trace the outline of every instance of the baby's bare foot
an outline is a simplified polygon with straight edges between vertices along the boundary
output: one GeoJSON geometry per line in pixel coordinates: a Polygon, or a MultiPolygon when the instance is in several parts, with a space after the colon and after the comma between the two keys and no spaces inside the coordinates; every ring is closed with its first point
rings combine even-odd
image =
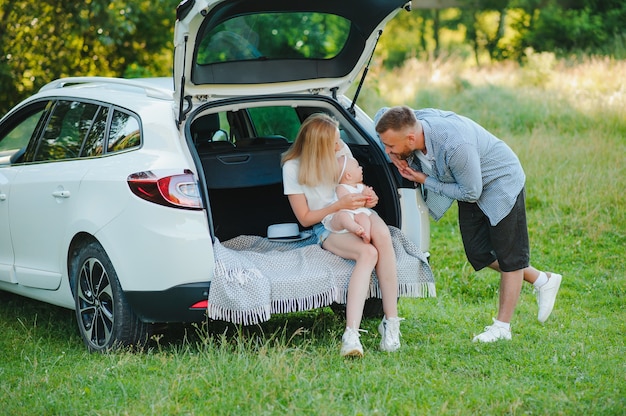
{"type": "Polygon", "coordinates": [[[362,238],[365,243],[369,244],[371,240],[371,238],[369,234],[363,227],[359,227],[358,229],[355,229],[354,234],[361,238],[362,238]]]}

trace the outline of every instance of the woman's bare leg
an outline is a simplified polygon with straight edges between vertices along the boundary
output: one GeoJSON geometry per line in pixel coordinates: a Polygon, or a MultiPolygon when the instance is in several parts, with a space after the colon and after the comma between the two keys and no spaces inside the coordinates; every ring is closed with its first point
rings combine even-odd
{"type": "Polygon", "coordinates": [[[338,256],[356,261],[349,283],[346,310],[346,325],[351,328],[358,329],[361,323],[365,301],[369,289],[372,272],[378,261],[379,257],[377,250],[373,245],[364,243],[362,239],[351,233],[345,233],[341,234],[331,233],[327,239],[323,242],[323,248],[338,256]]]}
{"type": "Polygon", "coordinates": [[[396,255],[392,243],[390,232],[388,227],[382,219],[377,214],[373,214],[369,217],[371,222],[371,234],[372,244],[375,246],[378,253],[378,262],[376,266],[376,272],[382,294],[383,310],[387,318],[392,318],[398,316],[397,302],[398,298],[398,285],[396,261],[396,255]]]}

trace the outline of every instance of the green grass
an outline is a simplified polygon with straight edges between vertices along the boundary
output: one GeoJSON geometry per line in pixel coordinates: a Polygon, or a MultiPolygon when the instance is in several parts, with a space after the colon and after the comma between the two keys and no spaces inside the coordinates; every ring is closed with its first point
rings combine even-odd
{"type": "Polygon", "coordinates": [[[626,156],[626,63],[591,60],[577,64],[564,62],[542,71],[541,81],[513,65],[469,70],[454,61],[410,65],[392,74],[377,74],[377,84],[369,89],[361,105],[373,114],[379,105],[404,103],[416,107],[441,107],[470,116],[508,142],[519,155],[527,174],[527,200],[533,264],[539,268],[561,272],[565,276],[554,313],[544,325],[536,321],[536,302],[530,286],[524,287],[513,323],[513,341],[488,345],[473,344],[470,339],[496,316],[498,277],[493,271],[474,272],[465,260],[453,208],[439,223],[432,223],[432,266],[436,277],[438,298],[400,300],[403,346],[397,354],[378,352],[377,320],[365,320],[362,326],[370,332],[361,336],[367,354],[360,361],[339,358],[339,340],[345,322],[328,309],[276,317],[270,322],[250,331],[213,323],[206,327],[171,326],[144,351],[125,351],[103,355],[87,353],[77,333],[73,312],[0,292],[0,414],[105,415],[293,414],[346,415],[480,414],[601,415],[626,414],[626,257],[626,199],[624,195],[626,156]],[[397,95],[397,79],[405,78],[404,95],[397,95]]]}

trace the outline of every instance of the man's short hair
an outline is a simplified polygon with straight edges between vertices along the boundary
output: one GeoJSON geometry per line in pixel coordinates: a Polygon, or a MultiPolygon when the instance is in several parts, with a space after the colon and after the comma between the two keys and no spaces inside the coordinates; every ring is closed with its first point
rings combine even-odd
{"type": "Polygon", "coordinates": [[[375,128],[376,132],[380,134],[385,132],[390,129],[396,131],[402,130],[405,128],[415,126],[417,120],[412,109],[407,106],[397,106],[390,108],[382,108],[376,113],[375,120],[376,125],[375,128]]]}

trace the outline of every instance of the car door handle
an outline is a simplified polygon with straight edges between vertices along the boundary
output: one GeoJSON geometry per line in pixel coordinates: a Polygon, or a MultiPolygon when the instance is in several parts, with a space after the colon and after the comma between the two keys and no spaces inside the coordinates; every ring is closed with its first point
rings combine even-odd
{"type": "Polygon", "coordinates": [[[6,198],[6,194],[2,193],[0,193],[0,201],[2,201],[6,200],[7,196],[6,198]]]}
{"type": "Polygon", "coordinates": [[[70,192],[65,190],[60,190],[58,191],[54,191],[52,194],[53,197],[64,198],[69,198],[70,196],[70,192]]]}

